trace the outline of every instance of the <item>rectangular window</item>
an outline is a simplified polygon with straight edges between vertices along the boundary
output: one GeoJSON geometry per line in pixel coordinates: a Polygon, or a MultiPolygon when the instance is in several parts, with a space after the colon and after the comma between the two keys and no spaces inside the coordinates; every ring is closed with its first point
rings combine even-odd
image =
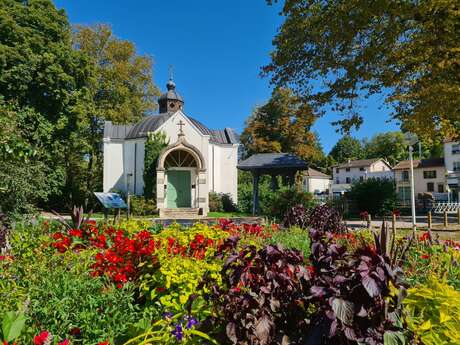
{"type": "Polygon", "coordinates": [[[346,168],[346,172],[349,172],[350,170],[350,168],[346,168]]]}
{"type": "Polygon", "coordinates": [[[453,165],[453,170],[456,171],[460,171],[460,161],[456,161],[456,163],[454,160],[453,165]]]}
{"type": "Polygon", "coordinates": [[[336,179],[336,184],[340,184],[340,180],[338,179],[336,179]]]}
{"type": "Polygon", "coordinates": [[[438,192],[440,193],[444,193],[444,185],[442,184],[438,184],[438,192]]]}
{"type": "Polygon", "coordinates": [[[427,191],[430,192],[434,192],[434,183],[430,182],[428,183],[427,184],[427,191]]]}
{"type": "Polygon", "coordinates": [[[407,202],[409,201],[411,196],[410,187],[399,187],[398,190],[398,198],[400,201],[407,202]]]}
{"type": "Polygon", "coordinates": [[[432,171],[425,171],[423,172],[424,178],[425,179],[432,179],[436,178],[436,171],[434,170],[432,171]]]}
{"type": "Polygon", "coordinates": [[[351,183],[351,178],[350,177],[346,177],[346,183],[349,184],[351,183]]]}
{"type": "Polygon", "coordinates": [[[360,182],[363,182],[364,181],[364,177],[362,176],[359,177],[360,182]]]}
{"type": "Polygon", "coordinates": [[[460,144],[453,144],[452,147],[452,154],[460,154],[460,144]]]}
{"type": "Polygon", "coordinates": [[[364,167],[360,167],[359,171],[360,170],[361,171],[365,171],[365,168],[364,167]]]}
{"type": "Polygon", "coordinates": [[[340,169],[338,168],[336,168],[336,173],[339,173],[340,169]]]}
{"type": "Polygon", "coordinates": [[[406,171],[402,171],[402,180],[405,181],[409,181],[409,171],[405,170],[406,171]]]}

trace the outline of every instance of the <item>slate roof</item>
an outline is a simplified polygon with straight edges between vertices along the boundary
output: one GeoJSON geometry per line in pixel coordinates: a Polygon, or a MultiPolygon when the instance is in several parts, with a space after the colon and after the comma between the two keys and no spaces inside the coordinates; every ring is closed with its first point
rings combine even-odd
{"type": "Polygon", "coordinates": [[[322,172],[315,169],[309,167],[303,174],[303,175],[316,178],[321,178],[330,179],[331,177],[332,176],[322,173],[322,172]]]}
{"type": "Polygon", "coordinates": [[[106,121],[104,127],[104,138],[119,139],[125,139],[128,134],[132,128],[134,126],[130,125],[113,125],[111,121],[106,121]]]}
{"type": "MultiPolygon", "coordinates": [[[[443,167],[444,165],[444,158],[430,158],[432,159],[413,160],[413,164],[414,168],[420,168],[439,167],[443,167]]],[[[410,161],[408,160],[403,160],[405,161],[401,161],[392,169],[397,170],[401,170],[410,169],[410,161]]]]}
{"type": "MultiPolygon", "coordinates": [[[[339,164],[334,166],[334,168],[355,168],[369,166],[378,161],[383,160],[380,158],[373,158],[373,159],[353,160],[339,164]]],[[[389,163],[384,162],[387,164],[389,163]]]]}
{"type": "Polygon", "coordinates": [[[223,130],[211,130],[211,142],[219,144],[235,144],[239,142],[239,141],[235,132],[230,128],[226,128],[223,130]]]}
{"type": "Polygon", "coordinates": [[[253,155],[247,159],[240,162],[237,167],[242,170],[272,169],[290,169],[305,170],[308,168],[308,164],[303,160],[293,154],[287,153],[262,153],[253,155]]]}
{"type": "MultiPolygon", "coordinates": [[[[138,123],[134,125],[132,129],[128,134],[126,138],[129,139],[146,137],[148,132],[154,132],[174,114],[170,112],[157,115],[151,115],[146,117],[138,123]]],[[[211,131],[207,127],[197,120],[193,118],[189,117],[188,118],[197,128],[202,134],[207,135],[212,135],[211,131]]]]}
{"type": "MultiPolygon", "coordinates": [[[[175,113],[165,113],[163,114],[147,116],[135,125],[114,125],[109,121],[105,121],[104,132],[104,138],[119,139],[132,139],[146,137],[148,132],[154,132],[175,113]]],[[[210,136],[210,140],[212,143],[223,144],[235,144],[239,142],[238,137],[232,129],[228,128],[221,130],[211,130],[199,121],[193,118],[189,117],[188,118],[193,124],[202,134],[210,136]]]]}

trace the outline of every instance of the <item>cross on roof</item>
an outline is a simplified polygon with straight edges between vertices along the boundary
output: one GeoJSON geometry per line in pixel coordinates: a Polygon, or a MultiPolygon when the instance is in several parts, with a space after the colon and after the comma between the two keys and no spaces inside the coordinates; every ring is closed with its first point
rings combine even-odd
{"type": "Polygon", "coordinates": [[[181,119],[177,124],[180,128],[180,134],[183,134],[183,130],[182,128],[185,124],[181,119]]]}

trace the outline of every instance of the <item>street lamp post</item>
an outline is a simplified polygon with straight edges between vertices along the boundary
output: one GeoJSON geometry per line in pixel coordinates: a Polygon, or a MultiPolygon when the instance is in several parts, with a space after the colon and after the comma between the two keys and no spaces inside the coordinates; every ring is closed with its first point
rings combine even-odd
{"type": "Polygon", "coordinates": [[[410,177],[411,197],[411,201],[412,221],[412,226],[414,233],[416,230],[416,222],[415,203],[415,199],[414,178],[413,157],[413,148],[410,144],[409,146],[409,150],[410,170],[410,177]]]}

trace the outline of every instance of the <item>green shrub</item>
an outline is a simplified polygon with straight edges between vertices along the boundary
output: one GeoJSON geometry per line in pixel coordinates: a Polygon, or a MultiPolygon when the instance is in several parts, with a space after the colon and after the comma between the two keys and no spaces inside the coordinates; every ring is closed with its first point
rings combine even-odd
{"type": "Polygon", "coordinates": [[[209,208],[210,212],[223,212],[223,206],[222,199],[220,194],[214,192],[210,192],[209,195],[209,208]]]}
{"type": "Polygon", "coordinates": [[[231,196],[229,193],[221,193],[220,196],[221,196],[223,211],[226,212],[234,212],[238,211],[238,209],[231,196]]]}
{"type": "Polygon", "coordinates": [[[156,213],[157,211],[157,207],[155,202],[153,199],[149,199],[142,196],[130,196],[130,210],[132,215],[137,216],[143,216],[152,215],[156,213]]]}
{"type": "Polygon", "coordinates": [[[456,291],[454,288],[432,276],[428,280],[426,285],[419,285],[408,290],[407,296],[404,300],[406,319],[408,327],[414,334],[415,338],[415,344],[423,343],[425,345],[460,344],[460,291],[456,291]]]}
{"type": "Polygon", "coordinates": [[[396,207],[396,195],[394,181],[387,179],[368,178],[367,180],[353,183],[350,190],[346,195],[347,199],[353,203],[356,209],[353,211],[356,213],[366,211],[372,215],[389,215],[396,207]]]}
{"type": "Polygon", "coordinates": [[[238,209],[234,202],[233,201],[231,195],[227,193],[222,193],[210,192],[209,195],[209,204],[210,212],[236,212],[238,209]]]}
{"type": "Polygon", "coordinates": [[[120,290],[109,284],[102,278],[94,277],[90,274],[95,254],[94,250],[69,251],[60,255],[50,245],[49,233],[56,229],[56,224],[41,221],[34,224],[26,222],[18,224],[11,237],[12,250],[5,260],[0,260],[0,310],[20,310],[26,305],[25,315],[27,319],[26,328],[18,343],[31,344],[34,336],[44,329],[61,339],[71,338],[69,331],[78,329],[80,334],[72,339],[72,344],[96,344],[100,341],[109,340],[114,344],[114,339],[126,334],[130,323],[137,321],[140,316],[135,303],[134,286],[129,283],[120,290]]]}

